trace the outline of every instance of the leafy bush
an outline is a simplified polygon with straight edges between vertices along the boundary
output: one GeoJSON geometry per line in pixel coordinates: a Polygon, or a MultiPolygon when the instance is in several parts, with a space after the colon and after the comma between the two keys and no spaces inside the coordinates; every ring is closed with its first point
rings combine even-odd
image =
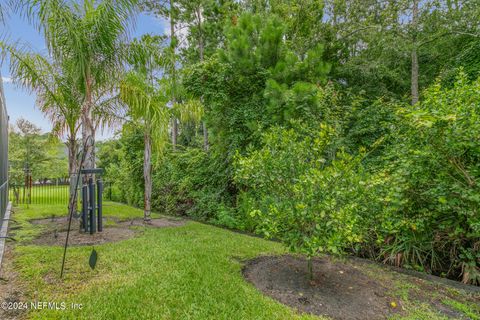
{"type": "Polygon", "coordinates": [[[143,188],[144,184],[143,177],[143,133],[136,127],[129,125],[124,125],[120,138],[121,139],[104,142],[99,144],[97,154],[98,162],[98,166],[106,169],[104,180],[107,192],[112,194],[112,200],[126,203],[138,207],[142,207],[144,198],[143,193],[143,188]]]}
{"type": "MultiPolygon", "coordinates": [[[[393,115],[378,115],[379,119],[385,119],[388,127],[380,123],[383,130],[375,130],[372,122],[365,122],[365,114],[349,128],[349,142],[358,139],[370,143],[369,157],[374,155],[376,161],[364,161],[366,154],[351,155],[331,145],[338,138],[330,127],[322,125],[316,130],[311,127],[293,126],[291,130],[277,127],[263,133],[260,148],[249,150],[246,155],[238,155],[235,164],[235,180],[241,190],[238,207],[240,211],[251,216],[258,232],[281,240],[293,251],[303,253],[310,257],[320,252],[339,254],[349,252],[405,267],[455,278],[461,276],[464,283],[479,284],[480,274],[480,188],[478,184],[480,177],[480,104],[478,100],[480,93],[480,80],[470,84],[462,73],[452,88],[443,88],[437,83],[426,91],[422,102],[414,106],[399,105],[394,109],[391,104],[380,110],[397,110],[393,115]],[[375,148],[374,138],[391,137],[381,148],[375,148]]],[[[381,101],[371,105],[377,109],[381,101]]]]}
{"type": "Polygon", "coordinates": [[[443,88],[437,83],[427,90],[421,103],[413,107],[400,108],[396,136],[385,156],[385,193],[392,203],[396,203],[396,210],[386,210],[381,220],[382,252],[386,254],[400,265],[410,265],[418,269],[450,276],[462,274],[464,283],[478,283],[480,272],[480,188],[478,184],[480,177],[480,103],[478,99],[480,92],[480,79],[470,85],[465,75],[461,74],[452,88],[443,88]]]}
{"type": "Polygon", "coordinates": [[[154,208],[168,214],[185,215],[198,219],[221,225],[243,229],[242,225],[235,216],[233,195],[235,191],[230,183],[230,175],[227,160],[219,154],[209,153],[197,148],[188,148],[182,151],[166,153],[159,163],[155,167],[153,179],[154,185],[152,198],[154,208]]]}
{"type": "Polygon", "coordinates": [[[361,163],[364,153],[354,157],[340,150],[332,159],[326,158],[334,133],[330,127],[321,124],[319,130],[309,132],[307,136],[293,129],[272,128],[262,136],[263,148],[249,152],[247,156],[238,156],[235,163],[236,167],[235,181],[242,186],[243,199],[251,199],[247,206],[249,213],[257,222],[257,231],[268,237],[278,238],[293,251],[305,254],[310,258],[316,254],[326,252],[336,254],[345,253],[346,249],[362,242],[368,229],[364,221],[367,216],[370,197],[369,188],[361,163]]]}

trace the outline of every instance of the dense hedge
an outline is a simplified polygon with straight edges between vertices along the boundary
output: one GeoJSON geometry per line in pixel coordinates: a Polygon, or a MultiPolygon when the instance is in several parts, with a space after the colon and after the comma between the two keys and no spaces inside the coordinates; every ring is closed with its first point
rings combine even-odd
{"type": "MultiPolygon", "coordinates": [[[[225,45],[207,60],[184,69],[181,75],[182,92],[202,100],[205,107],[205,120],[209,129],[211,149],[207,152],[202,150],[201,129],[193,123],[182,123],[178,149],[156,155],[153,167],[153,207],[168,214],[185,215],[223,226],[255,232],[282,240],[291,250],[312,256],[324,252],[335,254],[354,254],[383,262],[445,276],[475,284],[480,283],[480,158],[480,80],[473,83],[461,72],[455,80],[435,83],[423,93],[420,102],[411,107],[393,96],[377,97],[351,91],[343,82],[326,82],[330,64],[323,62],[324,48],[316,43],[301,56],[286,38],[288,29],[275,15],[266,19],[246,13],[225,29],[225,45]]],[[[110,142],[115,152],[106,144],[100,160],[105,163],[120,200],[142,207],[143,198],[142,157],[142,132],[126,125],[118,142],[110,142]]]]}
{"type": "MultiPolygon", "coordinates": [[[[320,122],[316,125],[295,121],[285,126],[274,126],[260,134],[258,145],[229,156],[214,151],[208,152],[193,146],[174,152],[168,152],[155,163],[153,205],[156,210],[170,214],[184,215],[219,225],[255,232],[282,240],[294,251],[312,256],[321,252],[354,254],[401,266],[479,284],[480,238],[480,190],[477,182],[480,177],[480,104],[477,97],[480,92],[480,81],[470,83],[461,75],[452,88],[442,88],[438,83],[425,92],[424,102],[414,107],[399,104],[387,106],[392,112],[380,122],[388,127],[380,134],[375,124],[365,125],[355,134],[350,130],[339,132],[331,126],[320,122]],[[359,136],[370,144],[354,152],[348,151],[353,135],[358,146],[359,136]]],[[[139,132],[124,130],[116,150],[122,154],[120,163],[109,163],[109,175],[121,191],[120,200],[142,206],[141,138],[139,132]]],[[[358,117],[357,112],[364,114],[370,107],[361,107],[360,111],[351,111],[350,120],[358,117]]],[[[359,128],[358,121],[352,128],[359,128]]]]}

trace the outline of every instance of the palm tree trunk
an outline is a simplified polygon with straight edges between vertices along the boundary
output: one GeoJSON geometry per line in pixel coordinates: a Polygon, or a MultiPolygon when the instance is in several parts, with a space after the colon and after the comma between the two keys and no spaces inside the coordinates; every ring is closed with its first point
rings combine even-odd
{"type": "Polygon", "coordinates": [[[95,156],[94,152],[95,136],[95,130],[93,124],[91,113],[91,110],[83,114],[82,115],[82,141],[84,148],[85,155],[85,159],[83,165],[83,169],[93,169],[95,166],[95,156]]]}
{"type": "MultiPolygon", "coordinates": [[[[93,169],[95,166],[95,128],[93,122],[93,118],[92,113],[93,105],[92,96],[90,88],[90,82],[87,78],[86,85],[86,89],[85,102],[82,111],[81,120],[82,118],[82,143],[84,148],[83,152],[85,152],[85,159],[83,165],[83,169],[93,169]]],[[[84,175],[85,179],[92,177],[92,175],[84,175]]]]}
{"type": "Polygon", "coordinates": [[[144,136],[144,180],[145,184],[144,197],[144,221],[147,222],[151,220],[151,196],[152,190],[151,167],[151,138],[147,127],[144,136]]]}
{"type": "Polygon", "coordinates": [[[76,187],[76,180],[78,172],[77,159],[77,144],[76,140],[74,136],[70,136],[67,142],[68,154],[69,176],[70,184],[69,205],[69,209],[73,208],[75,211],[77,207],[77,202],[73,200],[73,195],[76,187]]]}

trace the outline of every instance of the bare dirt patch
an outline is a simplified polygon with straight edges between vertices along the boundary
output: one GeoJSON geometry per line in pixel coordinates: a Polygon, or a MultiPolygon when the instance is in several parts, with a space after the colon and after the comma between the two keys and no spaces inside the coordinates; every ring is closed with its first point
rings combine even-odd
{"type": "Polygon", "coordinates": [[[319,315],[328,316],[334,319],[348,320],[353,319],[385,319],[400,309],[400,301],[388,295],[388,284],[379,282],[362,273],[359,269],[351,265],[334,261],[330,258],[314,259],[313,265],[314,275],[314,282],[309,281],[306,263],[305,259],[288,255],[281,256],[261,257],[248,262],[243,271],[245,277],[265,294],[299,311],[319,315]],[[391,307],[393,302],[396,307],[391,307]]]}
{"type": "MultiPolygon", "coordinates": [[[[29,219],[30,223],[37,225],[42,225],[55,224],[59,225],[68,224],[68,216],[64,216],[62,217],[56,217],[41,219],[36,219],[30,220],[29,219]]],[[[72,221],[73,223],[74,219],[72,219],[72,221]]]]}
{"type": "MultiPolygon", "coordinates": [[[[124,228],[108,227],[109,228],[104,228],[102,232],[98,232],[92,235],[88,233],[81,232],[77,229],[71,230],[69,238],[69,245],[71,246],[94,245],[125,240],[134,237],[136,233],[135,231],[128,228],[124,228]]],[[[58,232],[54,230],[42,234],[31,242],[36,245],[59,246],[65,245],[67,231],[58,232]]]]}
{"type": "MultiPolygon", "coordinates": [[[[171,227],[177,227],[185,224],[185,220],[178,220],[167,218],[162,218],[152,219],[149,223],[145,223],[143,219],[133,219],[120,222],[116,218],[104,218],[104,228],[102,232],[98,232],[93,235],[79,231],[79,220],[73,219],[69,239],[69,244],[73,246],[94,245],[125,240],[134,237],[139,231],[129,227],[141,226],[158,228],[171,227]],[[105,226],[108,220],[112,220],[116,226],[105,226]]],[[[68,226],[68,217],[55,217],[44,219],[31,220],[30,222],[37,225],[43,225],[47,230],[31,242],[34,244],[39,245],[64,245],[65,243],[68,226]]]]}
{"type": "MultiPolygon", "coordinates": [[[[62,216],[60,217],[54,217],[42,219],[35,219],[28,221],[31,223],[35,225],[40,225],[45,226],[56,229],[57,230],[65,230],[68,228],[69,218],[68,216],[62,216]]],[[[113,221],[114,223],[118,222],[118,219],[110,217],[106,218],[102,218],[104,226],[108,221],[113,221]]],[[[72,218],[72,228],[74,228],[80,224],[80,219],[74,218],[72,218]]]]}

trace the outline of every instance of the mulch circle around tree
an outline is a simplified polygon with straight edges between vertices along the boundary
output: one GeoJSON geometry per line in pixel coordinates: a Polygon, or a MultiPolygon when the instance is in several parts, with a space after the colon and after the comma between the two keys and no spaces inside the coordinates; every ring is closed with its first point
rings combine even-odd
{"type": "MultiPolygon", "coordinates": [[[[69,221],[69,217],[65,216],[61,216],[63,217],[54,217],[42,219],[36,219],[30,220],[30,224],[31,223],[35,225],[44,225],[48,227],[53,227],[58,230],[67,230],[69,221]]],[[[110,220],[118,223],[118,219],[110,217],[108,218],[103,218],[103,221],[104,225],[110,220]]],[[[79,221],[78,219],[72,218],[72,226],[77,225],[78,225],[79,221]]]]}
{"type": "MultiPolygon", "coordinates": [[[[75,229],[70,230],[69,241],[69,245],[71,246],[94,245],[125,240],[134,237],[136,233],[135,231],[127,228],[122,228],[110,227],[104,228],[102,232],[97,232],[92,235],[84,232],[80,232],[76,226],[75,229]]],[[[67,231],[58,232],[54,230],[43,233],[31,242],[36,245],[59,246],[63,246],[65,243],[67,231]]]]}
{"type": "Polygon", "coordinates": [[[385,319],[399,310],[399,301],[389,296],[385,285],[364,274],[357,268],[351,265],[340,262],[336,262],[329,258],[313,259],[314,280],[310,282],[307,270],[307,264],[305,259],[288,255],[272,256],[260,257],[250,261],[246,264],[243,270],[245,278],[257,287],[260,291],[282,303],[297,309],[298,311],[318,315],[328,316],[334,319],[348,320],[353,319],[385,319]]]}
{"type": "MultiPolygon", "coordinates": [[[[172,227],[182,226],[186,221],[166,218],[151,219],[147,224],[141,219],[134,219],[126,221],[117,222],[117,219],[111,219],[115,222],[115,226],[104,226],[103,231],[92,234],[79,231],[79,224],[77,220],[73,220],[69,238],[69,246],[94,245],[125,240],[134,237],[140,230],[131,227],[136,227],[141,226],[157,228],[172,227]]],[[[61,246],[65,244],[68,226],[68,217],[55,217],[52,218],[32,220],[31,223],[46,226],[46,231],[33,240],[32,244],[38,245],[55,246],[61,246]]],[[[108,220],[104,218],[104,225],[108,220]]]]}

